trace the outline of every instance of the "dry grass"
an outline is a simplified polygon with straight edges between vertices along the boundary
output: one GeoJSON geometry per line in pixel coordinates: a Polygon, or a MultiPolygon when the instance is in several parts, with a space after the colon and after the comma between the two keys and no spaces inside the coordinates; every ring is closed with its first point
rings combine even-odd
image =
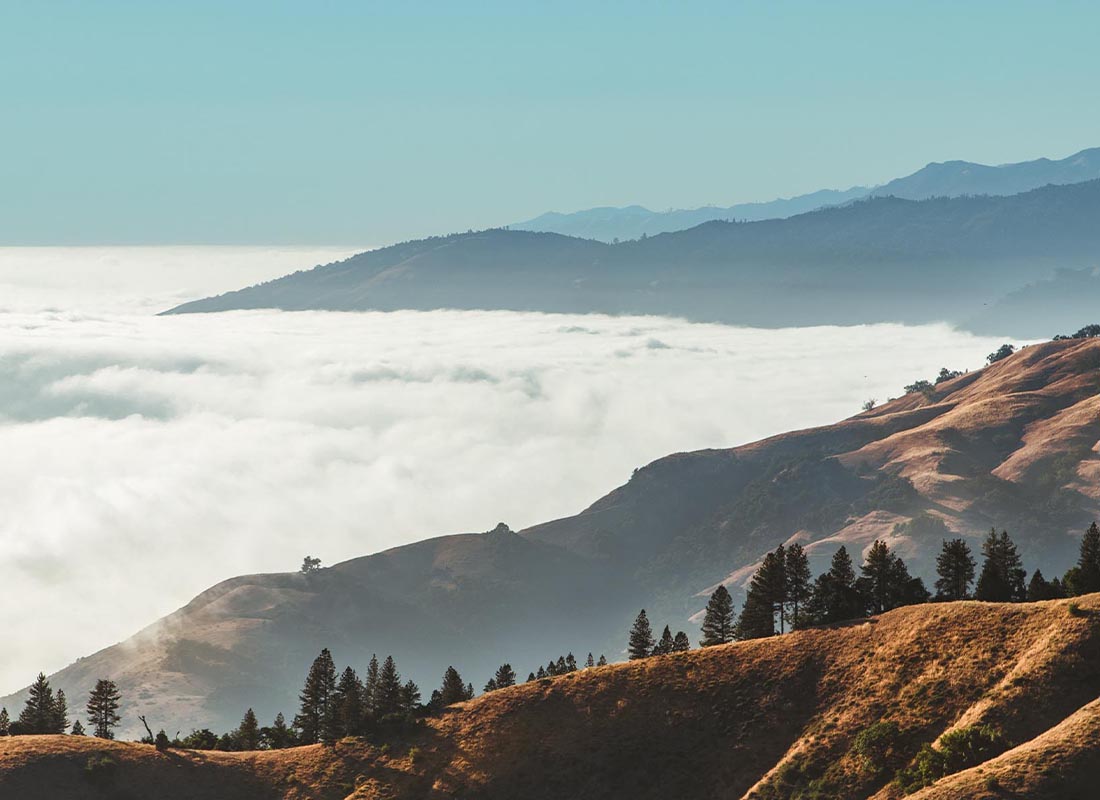
{"type": "Polygon", "coordinates": [[[277,752],[234,754],[175,751],[159,755],[152,747],[67,737],[22,737],[0,741],[0,797],[250,799],[503,798],[689,798],[896,797],[889,780],[921,747],[957,725],[988,724],[998,729],[1015,749],[980,767],[942,780],[917,798],[1071,797],[1098,756],[1100,673],[1100,595],[1077,599],[1082,612],[1070,614],[1067,601],[1011,606],[968,602],[901,609],[872,620],[590,670],[501,690],[456,707],[385,749],[348,739],[333,749],[309,747],[277,752]],[[858,733],[883,720],[897,728],[878,764],[852,750],[858,733]],[[89,773],[88,762],[105,757],[115,763],[89,773]],[[989,793],[994,783],[1016,794],[989,793]]]}

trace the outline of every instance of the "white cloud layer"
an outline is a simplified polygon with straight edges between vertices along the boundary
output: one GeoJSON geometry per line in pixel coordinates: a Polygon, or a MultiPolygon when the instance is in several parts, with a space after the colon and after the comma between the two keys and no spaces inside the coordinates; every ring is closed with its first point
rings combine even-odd
{"type": "Polygon", "coordinates": [[[866,397],[884,399],[915,378],[933,376],[940,366],[976,368],[999,342],[939,327],[874,326],[766,331],[661,319],[484,312],[312,313],[251,312],[163,318],[144,313],[192,296],[263,278],[263,262],[280,272],[341,256],[296,250],[265,262],[271,251],[186,248],[142,255],[149,276],[164,277],[167,258],[183,278],[203,274],[186,288],[135,279],[125,298],[57,277],[111,253],[75,250],[36,254],[51,280],[11,280],[13,252],[0,250],[0,283],[14,293],[0,298],[0,556],[8,601],[0,605],[0,694],[128,635],[218,580],[240,573],[296,569],[307,552],[330,563],[439,533],[486,530],[502,520],[517,528],[578,511],[627,478],[633,468],[672,451],[735,445],[789,429],[833,421],[856,412],[866,397]],[[45,303],[52,280],[65,288],[63,303],[45,303]]]}

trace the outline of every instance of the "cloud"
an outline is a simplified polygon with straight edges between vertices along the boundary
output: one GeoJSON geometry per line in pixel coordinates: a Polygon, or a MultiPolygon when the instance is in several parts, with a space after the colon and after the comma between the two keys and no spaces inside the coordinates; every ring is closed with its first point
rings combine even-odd
{"type": "Polygon", "coordinates": [[[296,569],[306,553],[334,562],[440,533],[486,530],[503,520],[516,529],[580,510],[628,478],[632,469],[669,452],[734,445],[793,428],[826,423],[856,412],[866,397],[886,398],[917,377],[933,377],[940,367],[976,367],[999,342],[939,327],[875,326],[766,331],[661,319],[486,312],[306,313],[257,312],[161,317],[121,310],[14,308],[0,316],[0,552],[8,601],[0,607],[0,694],[129,635],[219,580],[241,573],[296,569]]]}

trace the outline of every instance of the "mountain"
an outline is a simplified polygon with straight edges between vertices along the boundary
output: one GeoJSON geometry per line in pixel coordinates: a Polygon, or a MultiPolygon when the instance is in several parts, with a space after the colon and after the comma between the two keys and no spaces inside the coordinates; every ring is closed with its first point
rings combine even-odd
{"type": "MultiPolygon", "coordinates": [[[[712,222],[687,230],[614,245],[544,233],[493,230],[435,238],[383,248],[228,294],[184,304],[169,313],[205,312],[252,308],[374,310],[451,308],[656,314],[769,327],[897,321],[965,320],[1013,289],[1048,276],[1056,269],[1092,266],[1100,251],[1100,180],[1063,186],[1050,186],[1013,196],[945,198],[917,201],[883,197],[779,220],[750,223],[712,222]]],[[[1010,334],[1016,321],[1007,318],[1001,333],[1010,334]]]]}
{"type": "Polygon", "coordinates": [[[738,204],[727,207],[708,206],[691,209],[674,209],[658,213],[639,205],[620,207],[598,207],[570,213],[548,212],[529,220],[509,225],[509,229],[551,233],[612,243],[615,239],[628,240],[687,229],[709,221],[755,221],[783,218],[867,197],[873,190],[863,186],[842,190],[821,190],[798,196],[767,201],[738,204]]]}
{"type": "MultiPolygon", "coordinates": [[[[1012,320],[1011,329],[1015,335],[1025,338],[1045,338],[1053,332],[1069,334],[1100,319],[1100,265],[1083,269],[1058,269],[1050,277],[1027,284],[1007,294],[965,321],[966,328],[977,333],[995,334],[1006,329],[1006,320],[1012,320]]],[[[1100,264],[1100,258],[1092,262],[1100,264]]]]}
{"type": "Polygon", "coordinates": [[[548,212],[533,219],[509,225],[513,229],[553,233],[608,242],[632,239],[685,229],[713,220],[757,221],[783,218],[872,196],[891,196],[915,200],[966,195],[1011,195],[1052,184],[1067,184],[1100,179],[1100,148],[1085,149],[1062,160],[1039,159],[1031,161],[993,166],[958,160],[929,164],[910,175],[894,179],[884,185],[871,188],[859,186],[844,190],[821,190],[791,198],[721,207],[713,206],[657,212],[639,206],[591,208],[571,213],[548,212]]]}
{"type": "Polygon", "coordinates": [[[160,800],[404,800],[459,797],[486,800],[629,797],[638,799],[719,797],[770,800],[800,797],[894,800],[902,795],[892,778],[902,770],[913,774],[923,745],[954,754],[945,777],[909,796],[915,800],[1013,798],[1064,800],[1093,797],[1100,716],[1100,594],[1066,601],[1011,605],[964,602],[902,608],[868,620],[586,670],[502,689],[454,706],[415,729],[379,741],[344,739],[331,748],[313,746],[249,754],[171,750],[160,755],[153,747],[69,736],[0,738],[0,797],[145,798],[153,786],[160,800]],[[982,730],[989,732],[985,752],[950,745],[982,730]]]}
{"type": "MultiPolygon", "coordinates": [[[[279,710],[289,712],[311,659],[327,645],[341,664],[365,665],[373,653],[393,653],[401,670],[429,690],[450,663],[478,686],[505,660],[523,675],[563,653],[622,655],[627,628],[640,607],[659,628],[666,623],[696,635],[693,621],[719,581],[739,595],[762,556],[782,542],[802,542],[817,574],[842,543],[855,555],[882,537],[905,558],[912,572],[930,584],[942,539],[962,535],[978,553],[981,537],[993,526],[1011,531],[1028,569],[1059,576],[1075,561],[1082,531],[1100,512],[1100,338],[1034,344],[988,367],[940,383],[926,393],[911,393],[833,425],[787,433],[739,447],[670,455],[636,471],[628,482],[576,515],[515,532],[502,525],[489,533],[446,536],[388,550],[310,573],[251,575],[222,582],[128,640],[79,660],[50,678],[79,708],[96,678],[110,676],[121,686],[131,736],[140,712],[171,730],[193,726],[228,729],[250,705],[267,721],[279,710]]],[[[23,693],[0,699],[9,710],[22,707],[23,693]]]]}

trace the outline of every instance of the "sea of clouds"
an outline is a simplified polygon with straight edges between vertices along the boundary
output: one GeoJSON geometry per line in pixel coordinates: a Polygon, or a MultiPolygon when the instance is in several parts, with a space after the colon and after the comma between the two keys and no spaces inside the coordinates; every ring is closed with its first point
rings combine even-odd
{"type": "Polygon", "coordinates": [[[774,433],[849,417],[869,396],[883,400],[917,377],[933,377],[940,367],[977,368],[1000,341],[962,333],[942,325],[759,330],[664,319],[498,312],[286,313],[267,311],[161,317],[153,314],[175,303],[343,257],[347,248],[0,248],[0,564],[7,601],[0,605],[0,695],[128,635],[221,579],[248,572],[295,570],[307,553],[330,563],[441,533],[488,530],[501,520],[515,529],[578,511],[628,478],[632,469],[669,452],[736,445],[774,433]]]}

